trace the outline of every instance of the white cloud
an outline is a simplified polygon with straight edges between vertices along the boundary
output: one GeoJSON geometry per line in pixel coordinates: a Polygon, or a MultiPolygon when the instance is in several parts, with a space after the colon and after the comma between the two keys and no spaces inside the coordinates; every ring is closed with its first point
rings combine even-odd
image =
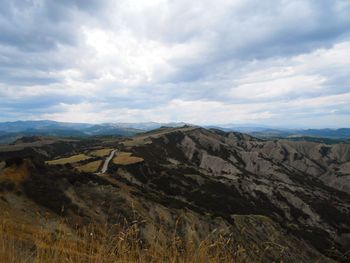
{"type": "Polygon", "coordinates": [[[21,118],[45,118],[59,120],[98,122],[129,121],[183,121],[201,124],[236,122],[274,123],[288,120],[292,125],[301,124],[308,118],[322,122],[336,115],[337,125],[343,125],[349,118],[344,114],[348,111],[350,82],[348,75],[350,68],[350,3],[346,1],[279,1],[275,0],[259,1],[177,1],[158,0],[146,1],[88,1],[81,3],[52,2],[43,0],[37,5],[13,3],[16,8],[1,17],[0,28],[4,33],[0,38],[0,109],[6,109],[0,117],[3,121],[14,116],[21,118]],[[19,26],[21,18],[26,23],[19,26]]]}

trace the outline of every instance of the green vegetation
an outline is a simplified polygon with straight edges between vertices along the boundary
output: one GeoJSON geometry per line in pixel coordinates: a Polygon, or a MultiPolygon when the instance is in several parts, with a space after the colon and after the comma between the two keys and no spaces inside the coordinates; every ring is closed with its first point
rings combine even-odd
{"type": "Polygon", "coordinates": [[[326,157],[331,151],[331,148],[329,147],[322,146],[319,151],[321,153],[322,157],[326,157]]]}

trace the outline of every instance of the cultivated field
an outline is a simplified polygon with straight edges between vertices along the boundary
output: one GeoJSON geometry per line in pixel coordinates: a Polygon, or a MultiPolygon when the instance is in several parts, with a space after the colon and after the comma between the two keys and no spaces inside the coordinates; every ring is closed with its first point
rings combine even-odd
{"type": "Polygon", "coordinates": [[[57,159],[49,161],[45,162],[50,165],[62,164],[75,163],[84,160],[90,159],[91,157],[84,154],[77,154],[79,155],[74,155],[69,157],[57,159]]]}
{"type": "Polygon", "coordinates": [[[132,153],[124,152],[119,152],[121,153],[117,153],[117,156],[113,158],[113,163],[119,165],[128,165],[138,163],[144,161],[144,159],[139,157],[134,156],[130,156],[132,155],[132,153]]]}
{"type": "Polygon", "coordinates": [[[105,157],[109,155],[113,149],[109,148],[104,148],[106,149],[102,149],[91,151],[89,154],[89,155],[97,157],[105,157]]]}
{"type": "Polygon", "coordinates": [[[83,172],[85,172],[93,173],[97,172],[99,167],[101,166],[102,162],[101,160],[96,160],[98,161],[95,161],[82,165],[76,168],[80,171],[83,172]]]}

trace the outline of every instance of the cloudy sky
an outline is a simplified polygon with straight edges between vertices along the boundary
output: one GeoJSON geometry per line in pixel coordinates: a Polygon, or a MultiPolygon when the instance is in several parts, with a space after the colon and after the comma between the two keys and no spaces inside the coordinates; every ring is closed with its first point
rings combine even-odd
{"type": "Polygon", "coordinates": [[[48,119],[62,121],[98,123],[102,122],[181,121],[198,124],[249,123],[296,127],[350,127],[350,0],[342,0],[163,0],[8,0],[0,2],[0,121],[48,119]]]}

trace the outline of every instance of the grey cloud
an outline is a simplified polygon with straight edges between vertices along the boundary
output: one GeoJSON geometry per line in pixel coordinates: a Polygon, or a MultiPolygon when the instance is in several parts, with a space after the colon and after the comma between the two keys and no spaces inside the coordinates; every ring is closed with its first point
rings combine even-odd
{"type": "MultiPolygon", "coordinates": [[[[173,81],[189,81],[202,78],[217,64],[226,63],[231,60],[250,61],[254,59],[260,60],[272,57],[288,57],[309,52],[318,48],[330,48],[333,44],[350,37],[350,2],[346,1],[333,1],[329,0],[321,1],[279,1],[272,0],[268,1],[247,1],[248,4],[243,4],[239,9],[234,9],[226,14],[218,20],[218,24],[213,28],[202,29],[205,37],[205,32],[213,34],[213,37],[209,37],[209,51],[202,58],[202,63],[191,64],[191,61],[184,61],[185,65],[181,65],[184,69],[179,71],[173,81]],[[309,10],[306,15],[300,16],[297,12],[304,13],[305,9],[309,10]]],[[[187,20],[182,24],[185,28],[187,20]]]]}
{"type": "Polygon", "coordinates": [[[97,14],[103,6],[103,2],[96,0],[76,0],[72,1],[66,0],[62,1],[48,0],[41,1],[31,0],[26,1],[18,0],[10,0],[8,1],[2,1],[0,5],[0,42],[18,48],[19,50],[34,51],[41,51],[56,48],[58,44],[75,45],[79,39],[80,34],[79,29],[79,15],[84,12],[91,16],[91,20],[94,20],[92,15],[97,14]]]}
{"type": "MultiPolygon", "coordinates": [[[[33,96],[23,99],[0,98],[0,103],[9,111],[20,113],[55,111],[54,107],[60,103],[77,104],[85,101],[102,103],[110,108],[150,109],[164,105],[175,99],[187,101],[214,101],[226,104],[253,104],[315,97],[348,92],[350,85],[348,78],[349,69],[347,65],[337,68],[327,67],[307,70],[304,75],[319,75],[325,78],[322,89],[317,90],[310,86],[310,91],[294,90],[280,96],[257,98],[252,94],[251,98],[234,96],[234,92],[245,75],[271,65],[276,60],[282,60],[281,65],[295,63],[290,60],[293,56],[310,53],[321,48],[332,48],[336,43],[350,40],[350,2],[343,0],[278,1],[274,0],[261,1],[253,0],[231,2],[227,1],[170,1],[153,6],[148,4],[142,9],[142,1],[133,7],[124,1],[72,0],[50,0],[34,1],[10,0],[0,2],[0,83],[13,89],[14,93],[22,87],[39,85],[44,91],[42,97],[33,96]],[[128,61],[124,64],[117,61],[106,66],[98,64],[86,67],[86,63],[99,55],[85,43],[83,27],[110,31],[117,36],[127,32],[127,36],[135,38],[135,42],[152,41],[167,48],[183,44],[185,51],[180,55],[164,59],[173,70],[169,73],[150,72],[156,78],[146,83],[140,83],[127,87],[131,93],[117,95],[118,88],[126,86],[121,80],[106,82],[100,81],[101,75],[127,64],[127,71],[134,61],[128,61]],[[81,99],[75,95],[57,96],[50,92],[51,84],[59,84],[66,90],[77,85],[81,86],[81,99]],[[73,83],[67,84],[67,77],[61,72],[67,70],[75,70],[80,74],[73,83]],[[97,85],[96,94],[85,96],[85,85],[97,85]],[[185,49],[191,43],[198,43],[200,50],[185,49]],[[232,90],[233,96],[228,95],[232,90]]],[[[5,118],[10,114],[3,111],[1,118],[5,118]]]]}
{"type": "Polygon", "coordinates": [[[83,102],[83,99],[76,97],[70,97],[59,95],[49,95],[45,96],[35,96],[28,98],[24,98],[16,100],[11,100],[5,97],[0,99],[1,108],[10,110],[15,108],[17,113],[25,113],[24,115],[40,114],[44,112],[47,113],[53,113],[57,110],[58,102],[63,103],[70,104],[74,104],[83,102]]]}

